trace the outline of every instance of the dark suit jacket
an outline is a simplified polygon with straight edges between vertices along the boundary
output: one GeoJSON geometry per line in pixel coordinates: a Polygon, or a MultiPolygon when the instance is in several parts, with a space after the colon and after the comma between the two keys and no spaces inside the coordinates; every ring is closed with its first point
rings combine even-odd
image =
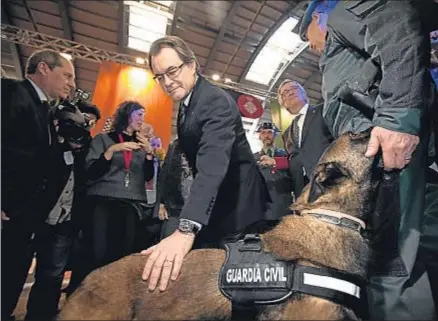
{"type": "Polygon", "coordinates": [[[186,154],[194,176],[189,197],[183,209],[180,217],[190,219],[204,225],[200,237],[214,240],[243,229],[249,225],[265,218],[265,211],[270,198],[267,186],[253,156],[243,128],[241,117],[235,101],[222,89],[211,84],[200,75],[191,96],[189,104],[186,110],[184,123],[178,125],[178,137],[182,151],[186,154]]]}
{"type": "MultiPolygon", "coordinates": [[[[288,169],[282,169],[267,167],[259,167],[267,183],[270,193],[272,201],[268,211],[268,219],[277,220],[290,213],[289,207],[292,203],[292,195],[291,197],[292,188],[290,175],[288,169]]],[[[276,148],[273,157],[287,157],[285,150],[276,148]]],[[[261,156],[266,154],[262,151],[254,154],[255,161],[259,161],[261,156]]]]}
{"type": "Polygon", "coordinates": [[[51,155],[52,149],[49,144],[49,133],[48,126],[50,126],[52,141],[57,139],[52,120],[49,120],[49,107],[41,102],[35,89],[28,80],[20,81],[5,79],[1,79],[1,109],[2,117],[1,122],[2,126],[1,130],[2,134],[1,153],[2,161],[1,172],[2,176],[1,180],[2,208],[10,218],[20,215],[34,215],[39,209],[37,205],[42,202],[42,196],[48,180],[47,174],[51,164],[51,155]]]}
{"type": "Polygon", "coordinates": [[[292,188],[296,198],[299,196],[310,178],[319,159],[325,150],[332,142],[333,138],[324,121],[322,114],[322,105],[316,106],[309,106],[306,115],[303,126],[302,134],[301,147],[295,146],[290,139],[291,135],[291,125],[286,129],[282,135],[283,142],[286,150],[289,156],[289,166],[292,182],[292,188]],[[303,167],[304,167],[307,177],[304,176],[303,167]]]}

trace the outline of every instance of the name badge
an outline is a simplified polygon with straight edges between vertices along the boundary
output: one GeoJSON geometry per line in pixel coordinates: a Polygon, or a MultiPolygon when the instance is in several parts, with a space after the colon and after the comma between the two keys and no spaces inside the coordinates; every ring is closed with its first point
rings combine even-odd
{"type": "Polygon", "coordinates": [[[74,159],[73,155],[71,151],[68,151],[64,152],[64,160],[67,166],[68,165],[72,165],[74,163],[74,159]]]}

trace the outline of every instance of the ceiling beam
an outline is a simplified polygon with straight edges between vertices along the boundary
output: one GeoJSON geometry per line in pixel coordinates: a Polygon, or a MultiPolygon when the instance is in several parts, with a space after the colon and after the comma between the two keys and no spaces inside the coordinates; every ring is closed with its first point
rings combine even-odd
{"type": "Polygon", "coordinates": [[[118,51],[121,53],[126,53],[126,48],[127,42],[126,44],[127,26],[126,7],[123,1],[119,1],[118,4],[118,15],[119,21],[118,42],[118,51]]]}
{"type": "Polygon", "coordinates": [[[178,19],[182,12],[182,8],[183,4],[181,1],[176,1],[175,4],[175,8],[172,23],[170,33],[170,35],[176,35],[178,19]]]}
{"type": "Polygon", "coordinates": [[[243,2],[234,0],[230,10],[227,15],[223,22],[218,35],[217,36],[214,42],[213,46],[207,59],[207,61],[203,69],[203,70],[204,75],[209,68],[210,68],[214,58],[215,58],[216,52],[221,42],[223,41],[225,34],[226,31],[235,15],[236,15],[238,8],[243,4],[241,3],[243,2]]]}
{"type": "MultiPolygon", "coordinates": [[[[187,17],[180,16],[178,25],[181,29],[186,28],[190,28],[202,31],[205,31],[217,34],[218,30],[210,26],[204,25],[204,24],[193,21],[193,19],[187,16],[187,17]]],[[[233,32],[227,29],[224,34],[223,41],[228,43],[232,45],[238,45],[241,41],[243,35],[233,32]]],[[[241,45],[244,45],[250,49],[255,50],[260,40],[247,36],[241,45]]],[[[203,35],[203,34],[198,31],[194,31],[197,33],[203,35]]],[[[206,36],[209,37],[211,36],[206,36]]]]}
{"type": "Polygon", "coordinates": [[[64,37],[68,40],[74,40],[73,37],[71,22],[69,15],[69,11],[68,13],[69,7],[68,2],[65,0],[58,0],[58,8],[60,12],[61,18],[62,27],[64,32],[64,37]]]}
{"type": "Polygon", "coordinates": [[[30,21],[33,26],[35,30],[35,31],[39,32],[38,27],[36,21],[28,4],[28,2],[27,0],[23,0],[23,2],[25,9],[26,10],[29,17],[30,21]]]}
{"type": "MultiPolygon", "coordinates": [[[[72,29],[72,25],[69,13],[69,5],[68,0],[58,0],[58,8],[60,12],[61,18],[62,27],[64,32],[64,36],[67,40],[74,41],[72,29]]],[[[73,63],[73,67],[75,72],[76,78],[77,76],[77,69],[75,65],[73,63]]]]}
{"type": "Polygon", "coordinates": [[[298,8],[303,2],[297,1],[299,2],[294,1],[290,5],[287,11],[285,11],[264,36],[256,49],[252,54],[245,67],[241,75],[238,80],[239,83],[244,79],[253,63],[260,52],[264,47],[269,40],[281,25],[291,16],[292,12],[298,8]]]}
{"type": "Polygon", "coordinates": [[[221,76],[225,75],[227,72],[229,67],[232,63],[242,44],[246,38],[253,25],[259,16],[259,15],[266,4],[266,0],[262,0],[258,2],[262,3],[261,4],[254,17],[251,21],[239,43],[236,47],[233,53],[227,63],[225,69],[221,72],[221,76]]]}
{"type": "MultiPolygon", "coordinates": [[[[9,44],[16,74],[18,79],[23,79],[25,73],[24,72],[24,66],[22,62],[22,56],[21,51],[19,45],[11,42],[9,44]]],[[[12,21],[11,16],[8,5],[7,6],[6,1],[2,1],[1,6],[1,21],[7,24],[12,25],[12,21]]]]}
{"type": "Polygon", "coordinates": [[[320,71],[319,70],[315,70],[305,82],[304,81],[303,88],[306,90],[310,87],[311,83],[317,78],[320,73],[320,71]]]}

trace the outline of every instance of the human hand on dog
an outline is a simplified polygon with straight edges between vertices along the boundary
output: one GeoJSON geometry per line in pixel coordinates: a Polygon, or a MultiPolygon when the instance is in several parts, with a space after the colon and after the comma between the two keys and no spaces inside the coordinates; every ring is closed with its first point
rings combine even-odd
{"type": "Polygon", "coordinates": [[[159,280],[160,280],[159,291],[165,291],[170,279],[175,281],[179,275],[184,258],[191,249],[193,245],[195,237],[195,234],[184,234],[177,230],[173,234],[166,238],[156,245],[155,245],[140,253],[149,256],[143,271],[142,277],[145,281],[149,279],[149,285],[148,289],[152,292],[156,288],[159,280]]]}
{"type": "Polygon", "coordinates": [[[268,167],[269,166],[275,166],[276,164],[276,163],[275,159],[270,157],[266,155],[262,155],[260,158],[260,160],[258,162],[259,165],[268,167]]]}
{"type": "Polygon", "coordinates": [[[371,132],[371,136],[369,141],[367,150],[365,154],[366,157],[371,157],[376,155],[381,147],[382,151],[384,167],[386,170],[397,169],[401,169],[408,165],[412,158],[412,155],[416,148],[419,142],[419,137],[414,135],[390,130],[380,127],[374,127],[371,132]]]}

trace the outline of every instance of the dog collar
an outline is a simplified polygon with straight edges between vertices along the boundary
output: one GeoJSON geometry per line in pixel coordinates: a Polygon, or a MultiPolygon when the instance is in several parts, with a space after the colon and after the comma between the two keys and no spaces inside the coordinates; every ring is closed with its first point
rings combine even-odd
{"type": "Polygon", "coordinates": [[[304,210],[300,212],[303,214],[307,214],[325,222],[344,227],[349,228],[356,231],[361,232],[366,229],[366,225],[364,221],[350,215],[336,211],[324,209],[316,209],[304,210]]]}

